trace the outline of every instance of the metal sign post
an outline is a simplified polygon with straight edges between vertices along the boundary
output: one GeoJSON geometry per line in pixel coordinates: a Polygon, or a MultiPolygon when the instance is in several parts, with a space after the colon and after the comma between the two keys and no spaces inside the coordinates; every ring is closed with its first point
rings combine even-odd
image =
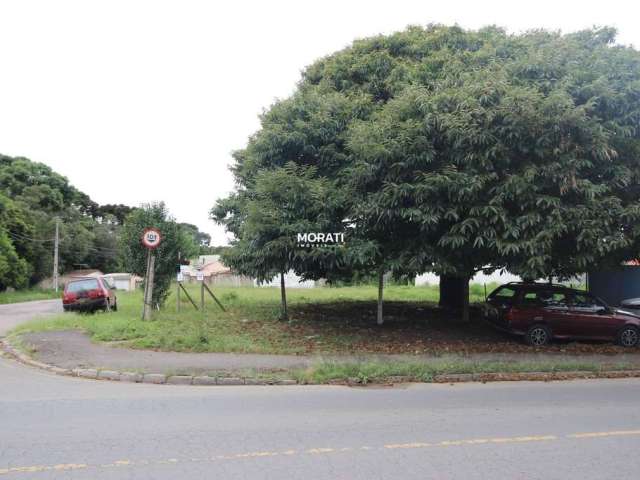
{"type": "Polygon", "coordinates": [[[180,271],[177,275],[177,290],[176,294],[177,302],[176,306],[177,312],[180,312],[181,308],[181,284],[183,280],[183,275],[180,271]]]}
{"type": "Polygon", "coordinates": [[[200,281],[200,307],[201,311],[204,311],[205,304],[204,301],[204,275],[202,271],[197,271],[196,278],[199,283],[200,281]]]}
{"type": "Polygon", "coordinates": [[[152,306],[155,267],[155,255],[154,250],[159,246],[162,237],[158,229],[152,228],[146,228],[143,233],[141,239],[142,244],[147,248],[147,260],[145,281],[144,302],[142,320],[151,320],[153,304],[152,306]]]}
{"type": "Polygon", "coordinates": [[[198,271],[196,276],[196,280],[200,282],[200,308],[204,313],[205,307],[205,290],[213,299],[223,312],[226,312],[225,308],[213,293],[211,289],[206,285],[205,278],[203,272],[198,271]]]}

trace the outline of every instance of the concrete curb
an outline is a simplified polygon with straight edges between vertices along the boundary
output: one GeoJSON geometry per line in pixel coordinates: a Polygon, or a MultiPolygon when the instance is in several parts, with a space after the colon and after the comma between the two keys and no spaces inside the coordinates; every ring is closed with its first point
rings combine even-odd
{"type": "Polygon", "coordinates": [[[276,384],[293,385],[298,383],[293,380],[271,380],[260,378],[248,378],[217,376],[166,375],[158,373],[148,373],[144,374],[136,372],[120,371],[108,369],[79,368],[67,369],[43,363],[33,359],[16,348],[4,337],[0,342],[0,349],[21,363],[60,375],[97,380],[106,380],[136,383],[180,385],[272,385],[276,384]]]}
{"type": "MultiPolygon", "coordinates": [[[[292,379],[268,379],[252,377],[211,376],[195,375],[167,375],[159,373],[143,373],[105,369],[78,368],[67,369],[43,363],[33,359],[16,348],[5,338],[0,338],[0,349],[21,363],[60,375],[97,380],[104,380],[134,383],[201,386],[248,385],[296,385],[300,383],[292,379]]],[[[507,372],[500,372],[465,374],[439,374],[428,380],[409,376],[396,376],[390,377],[383,382],[371,382],[372,384],[379,383],[393,384],[400,383],[455,383],[478,382],[482,383],[504,381],[552,381],[586,379],[619,378],[640,378],[640,370],[614,370],[597,372],[584,371],[530,372],[515,373],[507,372]]],[[[326,383],[333,385],[364,385],[359,379],[348,379],[344,380],[331,380],[326,383]]]]}

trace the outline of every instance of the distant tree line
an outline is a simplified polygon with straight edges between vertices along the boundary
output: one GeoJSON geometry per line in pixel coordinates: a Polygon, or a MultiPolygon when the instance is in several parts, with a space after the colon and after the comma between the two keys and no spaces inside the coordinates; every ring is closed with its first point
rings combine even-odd
{"type": "MultiPolygon", "coordinates": [[[[52,275],[55,228],[56,219],[59,219],[60,230],[59,263],[61,273],[80,268],[95,268],[106,272],[121,271],[132,271],[136,266],[131,257],[129,246],[125,248],[122,239],[125,226],[130,222],[141,231],[126,230],[130,242],[138,243],[143,226],[141,222],[162,218],[162,226],[167,228],[169,234],[175,233],[173,224],[178,225],[174,219],[170,218],[164,204],[148,205],[138,208],[120,204],[99,205],[88,196],[71,185],[67,179],[42,163],[33,162],[25,158],[0,155],[0,291],[10,287],[18,289],[31,286],[52,275]],[[144,211],[151,211],[154,215],[146,215],[144,211]]],[[[177,227],[182,245],[182,255],[197,255],[201,247],[209,245],[210,237],[192,225],[182,224],[177,227]]],[[[172,265],[174,274],[178,266],[172,265]]]]}

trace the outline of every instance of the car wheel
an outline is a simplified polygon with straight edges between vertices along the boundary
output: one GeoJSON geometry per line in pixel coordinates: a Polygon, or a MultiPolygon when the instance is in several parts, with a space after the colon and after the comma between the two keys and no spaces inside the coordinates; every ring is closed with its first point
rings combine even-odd
{"type": "Polygon", "coordinates": [[[525,342],[529,345],[537,347],[547,345],[551,340],[551,333],[548,327],[539,324],[533,326],[529,328],[525,335],[525,342]]]}
{"type": "Polygon", "coordinates": [[[617,342],[621,346],[630,348],[638,345],[640,341],[640,335],[638,329],[634,326],[626,326],[618,333],[617,342]]]}
{"type": "Polygon", "coordinates": [[[118,310],[117,301],[118,300],[114,301],[114,305],[113,305],[112,309],[114,312],[118,310]]]}

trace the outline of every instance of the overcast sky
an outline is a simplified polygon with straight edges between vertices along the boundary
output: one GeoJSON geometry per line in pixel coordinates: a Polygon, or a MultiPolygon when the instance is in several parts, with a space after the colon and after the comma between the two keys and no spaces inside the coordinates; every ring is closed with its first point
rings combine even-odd
{"type": "Polygon", "coordinates": [[[640,47],[640,9],[631,1],[433,1],[324,0],[320,1],[134,1],[0,0],[0,153],[46,163],[99,203],[123,203],[131,205],[163,199],[178,220],[192,223],[213,235],[213,244],[226,244],[226,233],[207,218],[214,201],[234,189],[229,167],[231,151],[244,147],[248,136],[259,128],[258,114],[277,99],[291,95],[304,67],[320,57],[347,46],[353,39],[400,30],[409,24],[444,23],[476,28],[493,23],[514,32],[541,27],[569,32],[596,25],[612,25],[619,29],[619,42],[640,47]]]}

